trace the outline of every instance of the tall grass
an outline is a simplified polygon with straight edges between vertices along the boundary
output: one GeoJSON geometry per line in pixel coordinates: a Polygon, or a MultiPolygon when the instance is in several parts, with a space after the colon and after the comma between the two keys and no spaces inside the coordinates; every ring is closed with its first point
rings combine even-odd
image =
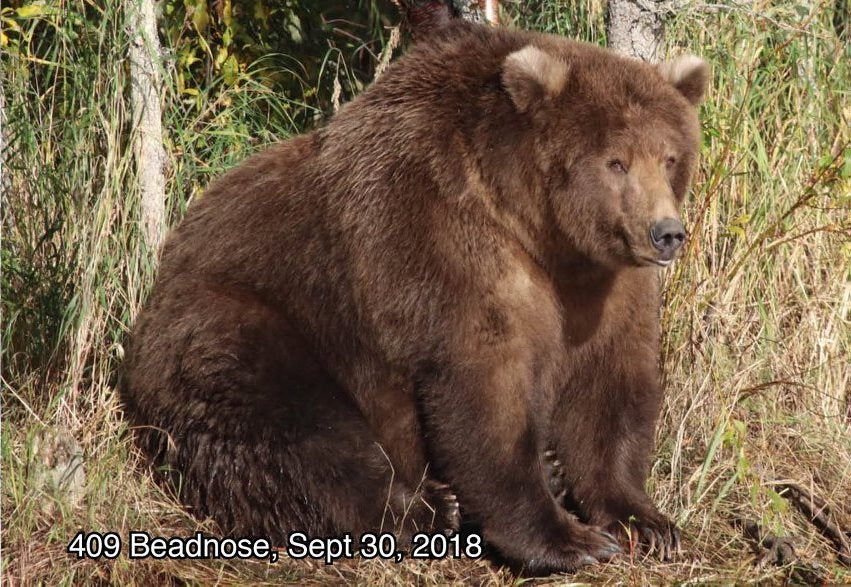
{"type": "MultiPolygon", "coordinates": [[[[667,565],[629,560],[588,570],[575,579],[628,582],[781,580],[791,577],[851,582],[816,529],[777,492],[777,482],[792,480],[825,498],[849,528],[851,484],[851,244],[851,62],[849,8],[845,0],[808,3],[757,1],[749,4],[690,4],[668,26],[669,53],[696,52],[711,62],[714,80],[702,112],[704,135],[702,162],[685,215],[693,236],[684,257],[666,275],[663,363],[668,394],[659,431],[651,488],[658,502],[683,525],[688,552],[681,562],[667,565]],[[759,565],[734,521],[753,520],[769,532],[795,537],[800,563],[779,568],[759,565]]],[[[64,551],[75,532],[144,529],[165,535],[186,534],[199,527],[138,464],[119,413],[113,386],[123,340],[152,280],[153,262],[141,239],[126,99],[125,33],[118,3],[76,0],[29,18],[15,18],[19,31],[3,28],[18,44],[3,49],[3,87],[5,99],[2,285],[2,574],[13,583],[341,581],[390,584],[466,582],[512,583],[513,578],[480,562],[406,563],[400,566],[361,562],[328,568],[292,563],[200,561],[78,561],[64,551]],[[79,501],[43,482],[39,472],[57,459],[42,447],[64,433],[77,440],[84,453],[85,481],[79,501]]],[[[209,181],[259,147],[301,131],[318,113],[312,105],[272,93],[248,71],[233,88],[215,79],[196,96],[179,93],[173,63],[166,61],[163,98],[170,224],[176,223],[209,181]]],[[[604,4],[597,0],[504,3],[518,25],[602,43],[605,39],[604,4]]],[[[292,68],[287,56],[270,56],[253,67],[292,68]]]]}
{"type": "Polygon", "coordinates": [[[689,39],[713,65],[715,76],[711,97],[704,108],[704,160],[687,217],[696,230],[684,259],[669,277],[664,360],[671,392],[663,418],[656,490],[694,531],[694,537],[717,562],[729,555],[717,549],[718,521],[749,517],[775,533],[802,536],[799,547],[803,560],[816,561],[819,543],[800,516],[776,492],[779,484],[790,479],[829,499],[849,520],[848,497],[851,493],[851,346],[850,313],[851,143],[849,98],[851,63],[847,34],[837,24],[850,16],[838,2],[804,7],[791,2],[686,10],[672,28],[672,39],[689,39]]]}

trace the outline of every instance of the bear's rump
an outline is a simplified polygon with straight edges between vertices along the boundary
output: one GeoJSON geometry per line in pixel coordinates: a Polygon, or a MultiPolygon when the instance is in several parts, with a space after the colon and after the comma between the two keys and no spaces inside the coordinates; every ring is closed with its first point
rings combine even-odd
{"type": "MultiPolygon", "coordinates": [[[[181,497],[199,516],[213,516],[225,532],[263,534],[282,541],[286,532],[300,530],[317,534],[377,530],[392,485],[393,468],[368,423],[348,393],[327,374],[286,318],[249,292],[237,287],[183,282],[193,293],[190,305],[181,291],[164,292],[155,300],[159,311],[150,313],[139,329],[130,361],[136,363],[131,381],[125,387],[126,404],[137,407],[131,412],[142,447],[170,471],[181,497]],[[166,354],[172,365],[162,369],[166,354]],[[145,368],[159,361],[160,369],[145,368]]],[[[393,492],[408,491],[400,486],[393,492]]]]}

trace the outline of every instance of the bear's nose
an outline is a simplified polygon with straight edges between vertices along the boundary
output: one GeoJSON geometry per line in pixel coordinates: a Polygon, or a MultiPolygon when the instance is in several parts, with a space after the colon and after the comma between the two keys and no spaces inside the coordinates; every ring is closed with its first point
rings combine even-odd
{"type": "Polygon", "coordinates": [[[683,243],[686,237],[685,230],[682,224],[679,220],[672,218],[665,218],[653,224],[650,231],[651,239],[653,244],[660,252],[660,258],[664,260],[672,259],[674,253],[683,243]]]}

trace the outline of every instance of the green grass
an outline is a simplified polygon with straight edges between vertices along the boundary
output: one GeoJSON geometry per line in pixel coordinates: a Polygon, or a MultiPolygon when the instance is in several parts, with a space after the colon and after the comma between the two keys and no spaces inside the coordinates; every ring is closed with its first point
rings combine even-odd
{"type": "MultiPolygon", "coordinates": [[[[694,236],[683,258],[666,274],[663,361],[668,394],[659,429],[651,489],[659,504],[683,526],[688,553],[674,564],[625,560],[577,574],[573,580],[595,582],[729,582],[818,578],[831,582],[851,582],[851,571],[838,565],[826,539],[776,491],[778,481],[794,481],[826,499],[846,528],[851,527],[851,370],[851,130],[851,27],[847,0],[801,5],[791,1],[730,4],[710,10],[695,4],[676,17],[668,29],[669,53],[696,52],[712,63],[713,82],[702,111],[704,135],[702,162],[685,215],[694,236]],[[800,564],[780,568],[760,564],[734,522],[741,518],[757,522],[767,531],[794,537],[800,564]]],[[[514,577],[483,562],[379,564],[360,561],[333,567],[281,561],[275,565],[213,561],[76,561],[64,551],[75,532],[143,529],[162,535],[185,535],[200,527],[140,465],[120,415],[113,387],[124,338],[153,278],[153,259],[142,242],[131,154],[123,19],[114,2],[95,3],[78,0],[30,19],[15,18],[4,8],[3,28],[15,44],[3,48],[3,88],[6,108],[2,242],[2,574],[11,583],[309,582],[514,584],[514,577]],[[59,431],[69,433],[82,447],[86,477],[80,502],[35,481],[45,456],[34,449],[59,431]]],[[[176,223],[209,181],[262,145],[296,134],[321,114],[305,94],[289,99],[268,89],[250,69],[233,87],[214,77],[197,96],[178,93],[173,64],[167,65],[163,98],[170,225],[176,223]]],[[[604,5],[598,1],[505,3],[518,25],[604,43],[604,5]]],[[[295,67],[287,57],[272,55],[253,67],[280,69],[295,67]]]]}

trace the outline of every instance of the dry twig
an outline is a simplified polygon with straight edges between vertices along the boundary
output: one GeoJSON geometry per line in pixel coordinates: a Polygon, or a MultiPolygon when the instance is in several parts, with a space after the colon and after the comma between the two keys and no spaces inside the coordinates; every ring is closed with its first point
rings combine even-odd
{"type": "Polygon", "coordinates": [[[825,501],[811,492],[795,484],[789,483],[782,483],[778,485],[780,494],[791,502],[813,523],[820,532],[834,544],[839,562],[847,566],[851,566],[851,542],[846,534],[838,524],[825,501]]]}

